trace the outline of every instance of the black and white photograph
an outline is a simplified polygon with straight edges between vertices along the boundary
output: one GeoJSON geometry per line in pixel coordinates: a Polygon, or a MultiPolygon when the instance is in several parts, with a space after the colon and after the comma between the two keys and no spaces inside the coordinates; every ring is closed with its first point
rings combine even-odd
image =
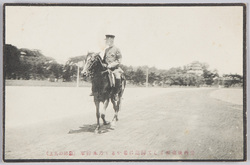
{"type": "Polygon", "coordinates": [[[3,36],[3,95],[4,99],[3,106],[3,158],[5,162],[20,162],[107,161],[246,161],[246,21],[246,4],[241,3],[199,4],[86,4],[36,4],[8,3],[4,5],[3,36]]]}

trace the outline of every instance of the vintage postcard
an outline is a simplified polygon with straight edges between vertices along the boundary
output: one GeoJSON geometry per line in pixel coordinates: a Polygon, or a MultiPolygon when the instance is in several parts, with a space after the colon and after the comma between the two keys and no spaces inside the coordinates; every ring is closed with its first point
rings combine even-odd
{"type": "Polygon", "coordinates": [[[4,131],[3,144],[3,158],[5,162],[11,162],[116,161],[246,161],[246,5],[241,3],[209,4],[26,4],[8,3],[4,5],[4,42],[3,47],[4,87],[3,127],[4,131]]]}

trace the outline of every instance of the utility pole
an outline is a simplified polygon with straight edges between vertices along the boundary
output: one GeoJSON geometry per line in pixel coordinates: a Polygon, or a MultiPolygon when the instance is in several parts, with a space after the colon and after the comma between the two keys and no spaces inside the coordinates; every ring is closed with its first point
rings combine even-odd
{"type": "Polygon", "coordinates": [[[148,71],[149,69],[147,67],[146,74],[146,87],[148,87],[148,71]]]}

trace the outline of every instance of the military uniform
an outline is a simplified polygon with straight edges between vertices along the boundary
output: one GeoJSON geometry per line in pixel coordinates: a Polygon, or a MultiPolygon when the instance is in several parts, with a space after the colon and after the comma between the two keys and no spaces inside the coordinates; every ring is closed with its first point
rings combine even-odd
{"type": "Polygon", "coordinates": [[[108,65],[108,68],[110,68],[114,74],[116,79],[120,79],[121,75],[121,73],[123,73],[122,69],[119,66],[121,62],[122,58],[121,52],[120,51],[117,47],[113,46],[108,47],[105,51],[104,57],[103,59],[103,63],[104,63],[108,65]]]}
{"type": "MultiPolygon", "coordinates": [[[[113,39],[116,37],[113,35],[106,35],[106,44],[110,46],[105,50],[105,51],[103,59],[103,63],[106,64],[108,69],[111,70],[110,75],[109,73],[110,85],[114,88],[112,92],[116,101],[118,100],[118,92],[120,91],[121,87],[121,75],[123,72],[121,68],[119,66],[121,62],[122,57],[121,53],[119,49],[113,45],[113,39]],[[115,80],[113,83],[113,77],[111,73],[111,72],[114,74],[115,80]]],[[[91,96],[93,95],[92,93],[91,96]]],[[[93,89],[92,90],[93,92],[93,89]]]]}

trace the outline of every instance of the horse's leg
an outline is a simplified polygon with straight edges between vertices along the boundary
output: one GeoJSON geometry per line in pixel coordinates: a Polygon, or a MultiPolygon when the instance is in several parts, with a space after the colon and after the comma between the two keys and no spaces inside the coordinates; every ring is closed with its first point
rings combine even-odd
{"type": "Polygon", "coordinates": [[[119,110],[117,105],[118,101],[115,101],[112,97],[111,102],[112,102],[115,113],[114,117],[113,118],[111,123],[111,127],[110,128],[114,129],[116,124],[116,121],[118,121],[117,114],[118,116],[118,112],[119,110]]]}
{"type": "Polygon", "coordinates": [[[101,117],[102,118],[104,125],[106,125],[110,123],[106,121],[105,118],[105,113],[109,103],[109,99],[106,99],[103,103],[102,101],[100,105],[101,117]]]}
{"type": "Polygon", "coordinates": [[[122,98],[123,90],[119,93],[119,97],[118,101],[112,100],[113,107],[115,111],[115,116],[114,114],[113,122],[114,120],[118,121],[118,112],[119,112],[121,108],[121,104],[122,98]]]}
{"type": "Polygon", "coordinates": [[[119,100],[117,102],[117,110],[115,116],[116,114],[115,118],[116,116],[116,121],[118,121],[118,113],[120,110],[121,105],[120,107],[121,103],[121,97],[119,97],[119,100]]]}
{"type": "Polygon", "coordinates": [[[117,102],[115,102],[116,106],[115,111],[115,115],[113,119],[114,121],[114,118],[117,122],[118,120],[118,113],[121,109],[122,97],[125,87],[125,83],[123,80],[122,84],[122,88],[119,93],[119,98],[117,102]]]}
{"type": "Polygon", "coordinates": [[[115,112],[115,114],[112,120],[112,121],[116,121],[114,120],[118,121],[116,120],[117,118],[118,111],[119,109],[117,108],[120,108],[116,105],[118,105],[118,101],[115,101],[113,98],[111,101],[113,105],[113,108],[115,112]]]}
{"type": "Polygon", "coordinates": [[[99,108],[100,102],[95,100],[96,111],[97,125],[96,130],[95,128],[95,133],[99,133],[98,132],[100,128],[100,120],[99,122],[100,115],[99,108]]]}

